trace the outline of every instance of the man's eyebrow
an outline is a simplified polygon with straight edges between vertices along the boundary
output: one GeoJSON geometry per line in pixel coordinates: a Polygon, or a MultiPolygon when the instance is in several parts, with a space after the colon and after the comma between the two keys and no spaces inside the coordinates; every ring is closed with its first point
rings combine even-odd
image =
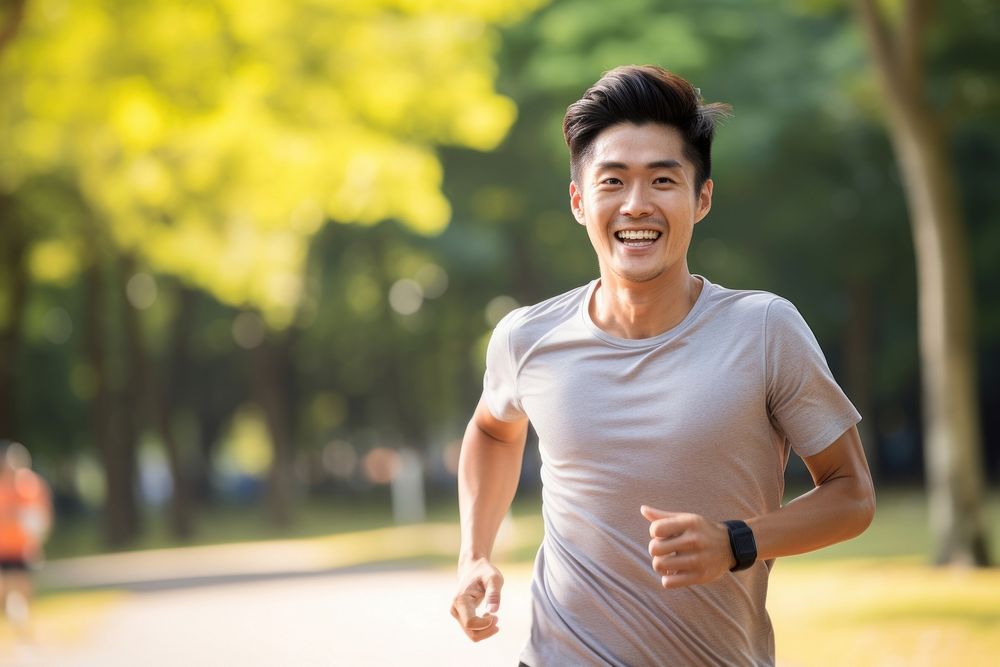
{"type": "MultiPolygon", "coordinates": [[[[672,159],[664,159],[651,162],[644,165],[648,169],[678,169],[682,167],[679,161],[672,159]]],[[[620,170],[627,170],[629,166],[625,163],[616,161],[602,161],[595,165],[597,169],[620,170]]]]}
{"type": "Polygon", "coordinates": [[[648,169],[677,169],[683,167],[679,161],[672,159],[665,159],[652,162],[646,165],[648,169]]]}
{"type": "Polygon", "coordinates": [[[627,169],[627,165],[625,163],[614,161],[603,161],[599,162],[595,165],[597,169],[604,170],[623,170],[627,169]]]}

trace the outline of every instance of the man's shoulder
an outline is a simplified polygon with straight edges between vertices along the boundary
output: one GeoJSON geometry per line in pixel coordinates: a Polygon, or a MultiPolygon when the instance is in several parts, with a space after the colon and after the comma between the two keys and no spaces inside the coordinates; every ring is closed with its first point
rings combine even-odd
{"type": "Polygon", "coordinates": [[[809,331],[808,325],[796,306],[788,299],[780,295],[764,290],[739,290],[713,285],[711,299],[715,315],[713,323],[728,330],[738,331],[744,334],[757,332],[766,339],[783,336],[786,332],[797,331],[809,331]]]}
{"type": "Polygon", "coordinates": [[[770,308],[776,303],[791,305],[785,298],[773,293],[764,290],[742,289],[733,289],[716,284],[712,284],[709,296],[711,306],[720,311],[728,314],[765,316],[770,308]]]}
{"type": "Polygon", "coordinates": [[[513,341],[530,344],[545,336],[548,332],[577,316],[590,289],[591,282],[534,304],[517,308],[506,315],[497,326],[497,330],[505,332],[513,341]]]}

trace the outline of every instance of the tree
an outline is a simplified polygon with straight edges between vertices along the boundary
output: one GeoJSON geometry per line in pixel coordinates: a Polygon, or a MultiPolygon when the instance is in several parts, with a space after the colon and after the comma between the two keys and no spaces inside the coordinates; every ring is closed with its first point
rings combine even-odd
{"type": "MultiPolygon", "coordinates": [[[[29,279],[25,259],[25,254],[28,241],[25,234],[12,224],[14,201],[8,194],[0,191],[0,225],[7,219],[6,229],[0,229],[0,238],[3,242],[3,248],[0,254],[1,287],[0,302],[4,306],[0,311],[0,434],[13,438],[17,430],[14,406],[14,392],[15,380],[13,368],[21,332],[20,327],[27,298],[29,279]]],[[[0,19],[0,59],[20,28],[23,18],[26,0],[16,0],[4,6],[0,19]]]]}
{"type": "Polygon", "coordinates": [[[875,0],[857,0],[858,14],[865,31],[886,102],[888,127],[906,192],[918,269],[920,347],[923,389],[925,464],[930,492],[931,527],[935,562],[977,565],[989,564],[988,544],[982,499],[983,485],[979,405],[977,393],[975,347],[973,333],[974,304],[967,232],[961,210],[955,167],[949,153],[944,122],[928,100],[924,48],[933,3],[929,0],[905,0],[899,22],[894,28],[875,0]]]}
{"type": "MultiPolygon", "coordinates": [[[[34,176],[62,173],[84,203],[90,227],[51,240],[64,246],[104,244],[126,261],[105,260],[114,267],[142,266],[206,291],[224,303],[258,312],[272,332],[290,328],[304,298],[304,264],[310,240],[327,220],[368,224],[394,218],[425,234],[436,234],[449,222],[450,208],[440,191],[442,175],[435,147],[446,144],[487,150],[501,140],[515,116],[514,102],[493,90],[495,25],[514,21],[539,1],[500,2],[383,0],[358,4],[323,0],[293,3],[215,1],[203,3],[82,0],[56,7],[28,4],[21,29],[0,66],[0,131],[7,137],[0,146],[0,193],[15,196],[34,176]]],[[[252,377],[267,413],[275,450],[272,496],[280,506],[288,496],[290,404],[284,388],[282,363],[261,362],[252,377]]],[[[136,321],[124,317],[135,388],[155,386],[136,321]]],[[[144,407],[168,449],[173,441],[164,391],[154,400],[124,391],[124,398],[144,407]]],[[[101,303],[100,254],[95,249],[84,269],[94,304],[101,303]]],[[[92,368],[101,376],[108,354],[97,340],[106,322],[91,325],[92,368]]],[[[132,474],[111,457],[129,457],[110,447],[104,461],[108,475],[132,474]]],[[[183,468],[173,450],[168,455],[176,475],[183,468]]],[[[95,405],[114,411],[102,390],[95,405]]],[[[128,487],[109,478],[108,489],[128,487]]],[[[279,506],[271,514],[280,518],[289,514],[279,506]]],[[[108,507],[129,503],[116,496],[108,507]]],[[[118,294],[130,276],[119,276],[118,294]]],[[[184,482],[176,479],[177,501],[184,482]]]]}

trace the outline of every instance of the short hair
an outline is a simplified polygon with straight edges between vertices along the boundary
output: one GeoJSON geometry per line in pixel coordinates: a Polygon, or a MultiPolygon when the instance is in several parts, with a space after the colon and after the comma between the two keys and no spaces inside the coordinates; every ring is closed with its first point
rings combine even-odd
{"type": "Polygon", "coordinates": [[[676,128],[683,138],[685,156],[695,167],[695,189],[696,195],[711,175],[711,146],[717,122],[731,114],[731,105],[719,103],[705,104],[698,89],[685,79],[662,68],[650,65],[640,66],[631,65],[618,67],[607,72],[575,102],[568,106],[563,123],[564,137],[570,152],[571,179],[576,181],[584,161],[591,156],[593,142],[604,129],[623,123],[638,124],[657,123],[676,128]]]}

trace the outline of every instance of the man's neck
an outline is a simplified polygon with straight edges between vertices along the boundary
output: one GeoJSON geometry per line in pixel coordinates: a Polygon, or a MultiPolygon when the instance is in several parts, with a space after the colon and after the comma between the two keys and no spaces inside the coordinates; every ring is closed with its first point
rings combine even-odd
{"type": "Polygon", "coordinates": [[[632,339],[650,338],[665,332],[679,324],[692,309],[703,287],[703,281],[691,275],[685,270],[680,276],[653,280],[642,283],[634,283],[603,275],[589,306],[590,314],[596,325],[606,332],[619,338],[632,339]]]}

